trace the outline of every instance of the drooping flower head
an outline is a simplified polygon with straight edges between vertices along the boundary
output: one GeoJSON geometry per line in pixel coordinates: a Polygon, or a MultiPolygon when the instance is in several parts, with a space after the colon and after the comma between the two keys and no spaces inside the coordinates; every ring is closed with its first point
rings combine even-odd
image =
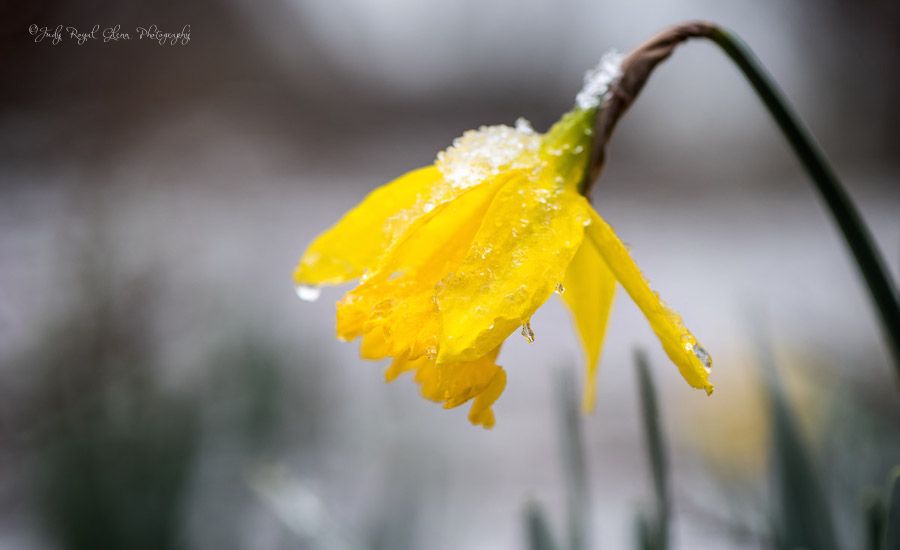
{"type": "Polygon", "coordinates": [[[405,371],[413,372],[424,396],[449,408],[474,400],[469,415],[471,423],[491,428],[495,419],[491,407],[505,388],[506,372],[495,363],[503,341],[516,331],[533,340],[529,319],[557,289],[570,311],[584,349],[587,375],[583,404],[593,407],[596,369],[617,282],[621,284],[646,317],[667,354],[691,386],[713,391],[707,377],[712,360],[675,313],[652,291],[620,239],[580,193],[588,167],[594,121],[617,65],[606,57],[588,77],[575,107],[544,134],[537,133],[522,119],[514,126],[487,126],[467,132],[437,156],[434,164],[408,173],[375,190],[307,248],[293,274],[301,297],[315,294],[314,287],[360,280],[337,304],[337,337],[346,340],[361,339],[360,354],[365,359],[393,359],[385,374],[389,382],[405,371]]]}

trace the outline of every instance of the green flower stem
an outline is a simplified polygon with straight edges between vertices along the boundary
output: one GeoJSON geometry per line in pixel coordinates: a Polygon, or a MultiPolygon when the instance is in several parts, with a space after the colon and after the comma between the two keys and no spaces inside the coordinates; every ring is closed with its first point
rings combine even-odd
{"type": "Polygon", "coordinates": [[[874,241],[859,212],[810,134],[803,127],[773,82],[766,74],[749,49],[735,36],[726,30],[716,27],[709,36],[740,69],[769,111],[803,165],[838,226],[868,286],[871,298],[880,315],[896,367],[900,374],[900,311],[895,290],[884,263],[877,250],[874,241]]]}
{"type": "Polygon", "coordinates": [[[586,196],[602,170],[605,158],[605,148],[618,121],[636,99],[653,70],[663,61],[667,59],[678,45],[692,38],[706,38],[717,44],[742,72],[773,117],[806,170],[840,230],[869,289],[870,295],[878,312],[897,371],[900,376],[900,308],[896,292],[871,235],[857,209],[817,145],[788,105],[776,86],[747,47],[731,33],[709,22],[695,21],[677,25],[658,34],[637,48],[621,62],[622,76],[612,87],[610,96],[597,114],[590,166],[581,190],[586,196]]]}

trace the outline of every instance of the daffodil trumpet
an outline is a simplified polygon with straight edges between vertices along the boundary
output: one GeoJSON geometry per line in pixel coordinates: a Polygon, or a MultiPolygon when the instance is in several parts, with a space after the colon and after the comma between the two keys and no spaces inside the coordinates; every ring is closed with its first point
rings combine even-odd
{"type": "Polygon", "coordinates": [[[542,135],[521,118],[515,126],[488,126],[467,132],[437,156],[435,164],[414,170],[377,189],[309,245],[293,274],[300,295],[315,296],[314,287],[359,281],[337,304],[337,337],[343,340],[360,339],[360,355],[367,360],[392,359],[385,378],[390,381],[409,370],[426,398],[450,408],[472,401],[468,420],[489,429],[496,422],[492,407],[506,386],[506,372],[496,362],[505,338],[518,331],[533,340],[529,318],[556,292],[568,308],[583,347],[586,373],[583,401],[586,410],[594,407],[597,366],[616,288],[620,284],[643,313],[669,358],[691,386],[711,392],[709,355],[677,315],[653,292],[622,241],[582,194],[588,174],[597,115],[619,73],[619,56],[607,55],[587,77],[573,109],[542,135]]]}

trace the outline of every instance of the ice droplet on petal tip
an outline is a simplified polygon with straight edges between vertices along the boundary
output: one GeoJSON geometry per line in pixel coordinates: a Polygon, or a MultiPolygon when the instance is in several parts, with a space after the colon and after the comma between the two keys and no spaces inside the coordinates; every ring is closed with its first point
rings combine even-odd
{"type": "Polygon", "coordinates": [[[530,344],[534,343],[535,339],[535,334],[530,324],[530,320],[523,322],[521,329],[521,334],[526,341],[530,344]]]}
{"type": "Polygon", "coordinates": [[[300,284],[295,286],[295,292],[300,299],[306,302],[316,302],[320,296],[321,292],[320,287],[308,285],[300,284]]]}
{"type": "Polygon", "coordinates": [[[555,293],[560,295],[564,293],[565,289],[564,285],[561,282],[557,282],[554,291],[555,293]]]}
{"type": "Polygon", "coordinates": [[[708,352],[703,347],[698,344],[694,344],[692,347],[692,351],[697,358],[703,365],[708,374],[712,369],[712,359],[708,352]]]}

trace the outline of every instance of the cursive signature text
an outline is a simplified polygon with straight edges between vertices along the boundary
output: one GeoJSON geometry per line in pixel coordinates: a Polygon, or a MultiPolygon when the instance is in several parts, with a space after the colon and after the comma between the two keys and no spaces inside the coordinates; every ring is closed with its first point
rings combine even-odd
{"type": "Polygon", "coordinates": [[[90,42],[107,43],[136,40],[141,41],[147,40],[163,46],[185,46],[191,42],[191,25],[183,25],[181,29],[174,31],[160,29],[157,25],[137,26],[133,32],[123,29],[121,25],[115,25],[103,28],[98,23],[87,29],[80,29],[74,26],[58,25],[54,27],[31,24],[28,28],[28,32],[35,43],[47,42],[53,46],[57,46],[64,41],[74,42],[77,46],[82,46],[90,42]]]}

